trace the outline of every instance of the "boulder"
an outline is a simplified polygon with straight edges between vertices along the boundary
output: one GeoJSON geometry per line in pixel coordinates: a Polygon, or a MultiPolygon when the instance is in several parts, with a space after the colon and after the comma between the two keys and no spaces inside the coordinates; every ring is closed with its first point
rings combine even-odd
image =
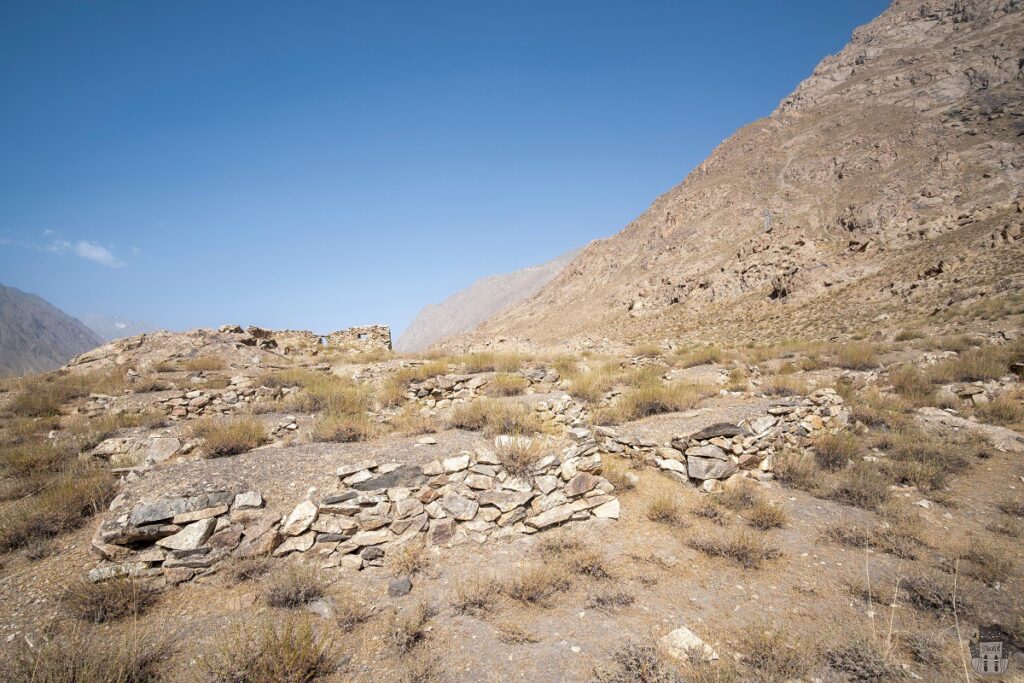
{"type": "Polygon", "coordinates": [[[316,519],[318,514],[318,508],[312,501],[306,500],[297,505],[289,515],[283,524],[281,530],[282,534],[286,536],[297,536],[307,531],[316,519]]]}
{"type": "Polygon", "coordinates": [[[157,546],[172,550],[191,550],[202,546],[212,534],[216,523],[214,519],[208,518],[190,524],[177,533],[157,541],[157,546]]]}

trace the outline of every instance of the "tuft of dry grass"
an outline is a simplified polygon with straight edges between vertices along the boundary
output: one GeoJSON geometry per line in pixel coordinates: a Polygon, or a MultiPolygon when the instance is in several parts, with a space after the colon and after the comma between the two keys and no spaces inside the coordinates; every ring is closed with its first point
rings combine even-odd
{"type": "Polygon", "coordinates": [[[195,421],[191,428],[192,435],[203,440],[205,453],[209,457],[218,457],[241,454],[268,442],[266,430],[262,422],[252,417],[240,417],[227,420],[221,420],[211,417],[206,417],[195,421]]]}
{"type": "Polygon", "coordinates": [[[711,390],[704,386],[677,382],[664,383],[658,380],[644,380],[637,384],[626,389],[614,404],[599,411],[594,420],[604,424],[618,424],[657,414],[687,410],[696,406],[704,398],[712,394],[711,390]]]}
{"type": "Polygon", "coordinates": [[[339,594],[334,595],[333,604],[336,622],[341,629],[347,632],[370,619],[373,613],[372,609],[358,599],[355,593],[349,589],[339,594]]]}
{"type": "Polygon", "coordinates": [[[788,521],[788,516],[782,508],[772,504],[764,499],[756,503],[747,515],[747,520],[750,525],[757,529],[764,531],[785,526],[788,521]]]}
{"type": "Polygon", "coordinates": [[[972,606],[972,599],[965,591],[963,582],[959,581],[954,593],[954,577],[928,571],[924,571],[902,579],[901,586],[909,604],[920,610],[935,612],[941,614],[953,614],[955,610],[962,616],[970,613],[972,606]]]}
{"type": "Polygon", "coordinates": [[[1024,498],[1018,498],[1008,498],[999,502],[997,506],[1000,511],[1007,515],[1020,518],[1024,518],[1024,498]]]}
{"type": "Polygon", "coordinates": [[[826,649],[825,658],[830,668],[847,676],[854,681],[881,681],[902,679],[905,675],[901,666],[892,659],[891,652],[886,652],[877,639],[861,636],[856,636],[826,649]]]}
{"type": "Polygon", "coordinates": [[[727,514],[712,496],[702,496],[695,506],[691,508],[690,512],[695,516],[711,521],[719,525],[724,525],[727,521],[727,514]]]}
{"type": "Polygon", "coordinates": [[[422,540],[414,540],[394,548],[388,552],[386,561],[389,571],[396,576],[412,575],[422,571],[429,565],[430,557],[422,540]]]}
{"type": "Polygon", "coordinates": [[[331,654],[333,642],[329,636],[318,634],[310,617],[306,616],[266,617],[255,625],[239,622],[214,639],[211,648],[199,661],[199,667],[211,680],[241,683],[279,683],[283,682],[304,683],[313,681],[334,671],[337,665],[331,654]]]}
{"type": "Polygon", "coordinates": [[[390,426],[393,431],[404,436],[415,436],[425,434],[434,433],[438,431],[438,427],[432,419],[419,412],[419,408],[412,404],[406,406],[390,419],[390,426]]]}
{"type": "Polygon", "coordinates": [[[756,680],[774,683],[799,679],[803,679],[809,672],[815,661],[815,652],[800,637],[783,629],[770,627],[766,624],[753,624],[745,629],[740,636],[740,647],[745,657],[743,662],[757,673],[756,680]]]}
{"type": "Polygon", "coordinates": [[[934,405],[936,399],[934,386],[927,375],[912,365],[902,365],[890,370],[888,378],[894,392],[914,406],[921,406],[934,405]]]}
{"type": "Polygon", "coordinates": [[[763,497],[754,484],[741,481],[736,485],[729,487],[717,495],[716,499],[718,503],[731,510],[736,511],[752,508],[758,503],[763,501],[763,497]]]}
{"type": "Polygon", "coordinates": [[[154,589],[131,578],[116,578],[98,583],[86,581],[77,581],[66,588],[62,596],[61,604],[68,613],[80,620],[98,624],[128,617],[137,617],[156,601],[157,593],[154,589]]]}
{"type": "Polygon", "coordinates": [[[885,476],[871,463],[862,461],[856,462],[840,474],[828,496],[832,499],[842,503],[870,510],[877,510],[888,501],[890,496],[889,483],[885,476]]]}
{"type": "Polygon", "coordinates": [[[513,436],[503,439],[496,448],[496,454],[505,469],[514,476],[522,476],[528,473],[543,455],[543,444],[537,439],[524,436],[513,436]]]}
{"type": "Polygon", "coordinates": [[[611,654],[611,661],[606,665],[594,669],[593,676],[597,683],[684,683],[684,680],[677,669],[665,661],[653,645],[633,641],[629,641],[611,654]]]}
{"type": "Polygon", "coordinates": [[[966,546],[961,549],[961,570],[967,575],[977,579],[990,586],[994,586],[1006,582],[1014,569],[1014,562],[1003,550],[991,543],[977,538],[972,538],[966,546]]]}
{"type": "Polygon", "coordinates": [[[835,434],[822,434],[816,437],[813,442],[815,459],[816,464],[821,468],[828,471],[837,471],[846,467],[848,463],[859,461],[864,453],[860,442],[857,437],[848,432],[843,431],[835,434]]]}
{"type": "Polygon", "coordinates": [[[593,609],[598,609],[607,612],[633,605],[636,599],[634,595],[626,591],[616,590],[608,590],[610,591],[592,593],[588,598],[587,607],[593,609]]]}
{"type": "Polygon", "coordinates": [[[809,394],[809,387],[807,383],[804,379],[790,375],[776,375],[767,378],[762,384],[760,388],[763,393],[770,396],[799,396],[809,394]]]}
{"type": "Polygon", "coordinates": [[[814,458],[808,454],[796,449],[786,449],[776,456],[774,466],[776,478],[785,486],[814,493],[822,486],[821,478],[823,474],[817,465],[814,458]]]}
{"type": "Polygon", "coordinates": [[[199,356],[185,360],[182,365],[185,370],[192,372],[202,372],[223,370],[226,366],[226,361],[222,358],[218,356],[205,356],[199,356]]]}
{"type": "Polygon", "coordinates": [[[459,406],[453,411],[448,421],[449,427],[483,432],[492,437],[500,434],[520,436],[528,436],[546,431],[544,423],[536,413],[521,403],[482,398],[459,406]]]}
{"type": "Polygon", "coordinates": [[[605,454],[602,458],[602,476],[610,482],[615,488],[619,492],[631,490],[635,487],[639,477],[635,472],[632,472],[632,461],[617,456],[605,454]]]}
{"type": "Polygon", "coordinates": [[[324,583],[315,570],[295,565],[290,565],[285,569],[271,576],[265,595],[267,603],[270,607],[287,608],[295,608],[314,601],[323,598],[326,592],[324,583]]]}
{"type": "Polygon", "coordinates": [[[535,634],[519,624],[511,621],[504,621],[497,625],[498,639],[502,642],[511,645],[518,645],[539,642],[540,638],[535,634]]]}
{"type": "Polygon", "coordinates": [[[460,614],[481,615],[489,611],[497,600],[500,589],[500,583],[492,576],[481,576],[458,584],[452,606],[455,611],[460,614]]]}
{"type": "Polygon", "coordinates": [[[520,354],[488,352],[479,352],[466,355],[461,359],[467,373],[472,374],[491,371],[508,373],[518,371],[525,361],[525,357],[520,354]]]}
{"type": "Polygon", "coordinates": [[[1019,398],[1003,395],[987,403],[976,406],[974,410],[976,416],[983,421],[992,424],[1014,428],[1019,431],[1024,427],[1024,402],[1019,398]]]}
{"type": "Polygon", "coordinates": [[[429,621],[436,613],[436,609],[422,601],[407,609],[394,615],[386,625],[385,638],[389,645],[401,655],[405,655],[412,651],[425,637],[429,621]]]}
{"type": "Polygon", "coordinates": [[[984,346],[963,351],[956,357],[943,360],[929,368],[928,375],[932,382],[942,384],[997,379],[1009,373],[1009,362],[1016,352],[1015,347],[997,346],[984,346]]]}
{"type": "Polygon", "coordinates": [[[313,438],[317,441],[344,443],[368,440],[380,432],[379,427],[370,417],[363,413],[328,413],[318,417],[312,431],[313,438]]]}
{"type": "Polygon", "coordinates": [[[584,369],[574,362],[571,366],[565,362],[559,372],[562,378],[569,381],[569,393],[575,397],[588,402],[594,402],[603,398],[615,385],[622,374],[617,364],[610,362],[603,362],[584,369]]]}
{"type": "Polygon", "coordinates": [[[226,571],[226,576],[234,583],[241,583],[257,579],[265,575],[271,570],[272,563],[269,557],[252,557],[234,560],[226,571]]]}
{"type": "Polygon", "coordinates": [[[664,352],[657,344],[651,343],[635,345],[631,350],[631,355],[635,357],[646,358],[660,358],[664,352]]]}
{"type": "Polygon", "coordinates": [[[877,367],[878,363],[876,347],[868,343],[850,343],[841,345],[834,349],[832,360],[837,367],[854,370],[868,370],[877,367]]]}
{"type": "Polygon", "coordinates": [[[16,380],[14,388],[14,397],[7,406],[7,412],[14,416],[25,417],[46,417],[59,415],[65,405],[76,399],[87,396],[91,393],[120,394],[127,384],[121,369],[88,373],[77,373],[62,371],[40,375],[30,376],[16,380]]]}
{"type": "Polygon", "coordinates": [[[538,606],[548,606],[554,595],[569,588],[571,582],[558,568],[547,564],[529,564],[508,576],[502,585],[501,589],[504,594],[510,598],[526,604],[538,606]]]}
{"type": "Polygon", "coordinates": [[[716,346],[703,346],[687,350],[681,349],[675,353],[675,361],[680,367],[685,368],[694,367],[700,365],[720,363],[724,362],[728,355],[716,346]]]}
{"type": "Polygon", "coordinates": [[[676,490],[672,487],[663,485],[652,492],[648,500],[645,513],[646,517],[651,521],[672,526],[685,526],[685,510],[676,490]]]}
{"type": "Polygon", "coordinates": [[[747,531],[743,530],[732,534],[724,539],[705,536],[692,539],[688,542],[689,546],[710,556],[727,558],[747,569],[759,569],[764,562],[781,556],[781,552],[778,547],[747,531]]]}
{"type": "Polygon", "coordinates": [[[521,375],[505,373],[498,373],[493,376],[486,386],[487,392],[491,395],[501,397],[513,396],[523,394],[530,385],[529,380],[521,375]]]}
{"type": "Polygon", "coordinates": [[[881,394],[876,390],[872,389],[867,391],[848,391],[844,397],[850,407],[850,419],[852,423],[860,422],[869,427],[878,428],[897,429],[909,424],[908,414],[913,410],[913,406],[903,398],[881,394]]]}
{"type": "Polygon", "coordinates": [[[152,632],[136,629],[120,632],[95,627],[71,629],[30,645],[20,637],[0,654],[0,665],[8,681],[40,683],[148,683],[160,680],[159,667],[169,654],[169,643],[152,632]]]}
{"type": "Polygon", "coordinates": [[[887,451],[891,461],[889,467],[892,474],[898,481],[913,485],[924,491],[934,491],[942,488],[950,476],[967,470],[970,462],[967,454],[975,445],[969,442],[940,441],[910,426],[882,436],[875,444],[887,451]]]}

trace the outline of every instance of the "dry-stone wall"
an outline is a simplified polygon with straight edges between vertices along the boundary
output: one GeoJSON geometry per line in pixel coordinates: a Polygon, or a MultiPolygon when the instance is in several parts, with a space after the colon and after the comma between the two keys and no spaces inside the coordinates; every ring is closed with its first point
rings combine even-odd
{"type": "Polygon", "coordinates": [[[301,500],[285,518],[262,508],[264,502],[258,492],[218,491],[142,502],[130,510],[118,512],[100,525],[92,544],[93,553],[104,561],[89,574],[94,581],[125,575],[162,577],[169,582],[180,582],[213,571],[219,562],[230,557],[312,553],[322,568],[339,567],[356,570],[381,564],[390,549],[418,538],[439,547],[533,533],[566,523],[594,518],[619,519],[619,503],[612,484],[601,476],[601,457],[591,431],[577,427],[569,432],[575,442],[559,455],[547,454],[521,475],[512,474],[497,455],[509,449],[531,447],[525,437],[498,436],[494,448],[459,453],[424,466],[366,461],[338,468],[339,488],[317,500],[301,500]]]}

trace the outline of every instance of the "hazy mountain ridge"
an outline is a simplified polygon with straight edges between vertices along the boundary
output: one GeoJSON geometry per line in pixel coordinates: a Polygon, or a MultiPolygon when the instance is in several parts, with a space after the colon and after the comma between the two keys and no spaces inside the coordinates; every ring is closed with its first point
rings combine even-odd
{"type": "Polygon", "coordinates": [[[101,345],[104,341],[80,321],[66,314],[37,295],[25,292],[12,287],[0,285],[0,375],[15,375],[52,370],[59,367],[75,356],[101,345]]]}
{"type": "Polygon", "coordinates": [[[158,326],[148,322],[123,319],[117,316],[108,316],[93,314],[78,316],[84,324],[97,335],[106,342],[121,338],[136,336],[140,334],[158,331],[158,326]]]}
{"type": "Polygon", "coordinates": [[[397,351],[420,351],[452,335],[472,331],[482,322],[503,310],[533,295],[560,272],[581,250],[576,249],[547,262],[512,272],[484,277],[478,280],[468,287],[450,296],[440,303],[425,306],[394,344],[397,351]]]}

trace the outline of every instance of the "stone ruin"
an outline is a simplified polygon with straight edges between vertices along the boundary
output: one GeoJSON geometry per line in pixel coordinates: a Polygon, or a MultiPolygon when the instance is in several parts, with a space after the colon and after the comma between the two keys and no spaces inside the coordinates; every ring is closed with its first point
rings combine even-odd
{"type": "MultiPolygon", "coordinates": [[[[360,569],[381,565],[390,550],[416,539],[440,547],[531,534],[564,524],[594,518],[616,520],[621,509],[612,484],[601,475],[601,457],[591,431],[576,427],[568,433],[575,442],[560,453],[547,454],[521,475],[508,471],[494,450],[475,449],[419,465],[365,461],[339,467],[337,489],[315,499],[303,499],[285,516],[264,508],[263,495],[253,490],[216,490],[139,502],[131,508],[116,500],[110,516],[101,523],[92,541],[91,553],[103,561],[88,574],[93,582],[128,575],[178,583],[216,571],[216,565],[229,558],[310,554],[322,568],[360,569]]],[[[495,439],[495,450],[528,446],[516,442],[527,437],[500,436],[495,439]]]]}
{"type": "Polygon", "coordinates": [[[239,335],[238,343],[248,346],[254,346],[265,349],[279,349],[286,354],[292,352],[315,353],[323,346],[354,353],[392,350],[392,344],[390,327],[385,325],[374,325],[358,326],[336,331],[324,335],[306,330],[271,330],[254,326],[243,328],[238,325],[223,325],[218,332],[239,335]]]}

